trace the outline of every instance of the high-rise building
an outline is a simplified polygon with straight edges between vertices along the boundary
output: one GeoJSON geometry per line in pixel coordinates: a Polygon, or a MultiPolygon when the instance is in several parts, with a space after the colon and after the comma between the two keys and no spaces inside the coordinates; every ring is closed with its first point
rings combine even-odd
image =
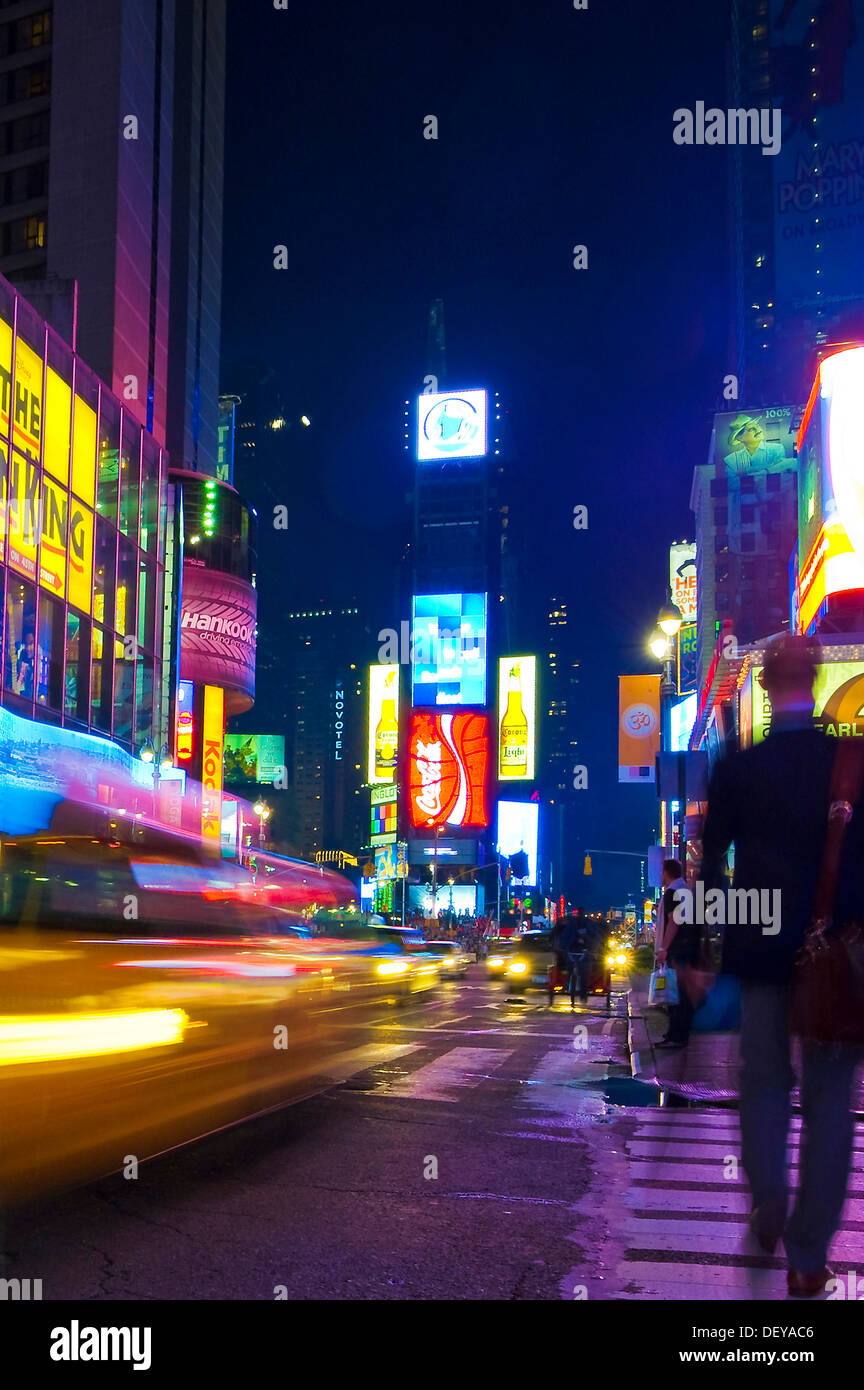
{"type": "MultiPolygon", "coordinates": [[[[281,694],[282,718],[274,723],[273,732],[285,733],[288,787],[269,799],[274,809],[273,833],[308,859],[320,852],[342,850],[356,857],[368,842],[368,797],[361,792],[366,782],[366,725],[365,658],[369,644],[369,632],[355,603],[338,608],[320,607],[286,612],[283,642],[287,652],[286,677],[281,694]]],[[[263,669],[259,666],[259,680],[267,685],[266,655],[263,669]]]]}
{"type": "Polygon", "coordinates": [[[216,475],[217,450],[225,47],[225,0],[56,0],[23,0],[0,10],[0,178],[4,194],[0,216],[0,267],[124,403],[124,409],[169,449],[173,466],[216,475]]]}
{"type": "Polygon", "coordinates": [[[859,138],[864,120],[864,4],[859,0],[733,0],[729,106],[739,109],[776,111],[778,144],[765,157],[762,142],[731,145],[731,221],[734,328],[730,369],[738,377],[738,398],[756,404],[795,404],[807,398],[817,347],[864,338],[864,259],[859,248],[864,207],[864,149],[859,138]]]}

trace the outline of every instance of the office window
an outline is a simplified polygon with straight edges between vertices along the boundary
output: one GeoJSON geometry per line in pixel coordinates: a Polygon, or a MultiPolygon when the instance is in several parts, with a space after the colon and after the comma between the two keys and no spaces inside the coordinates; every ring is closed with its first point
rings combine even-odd
{"type": "Polygon", "coordinates": [[[743,503],[741,507],[741,521],[743,525],[752,524],[755,522],[755,505],[751,504],[743,503]]]}
{"type": "Polygon", "coordinates": [[[728,526],[728,506],[719,506],[715,504],[714,511],[714,524],[718,527],[724,527],[728,526]]]}
{"type": "Polygon", "coordinates": [[[719,554],[728,552],[728,535],[724,534],[717,534],[715,537],[715,553],[719,554]]]}
{"type": "Polygon", "coordinates": [[[751,533],[744,533],[741,538],[741,547],[742,551],[751,552],[755,550],[755,535],[751,533]]]}

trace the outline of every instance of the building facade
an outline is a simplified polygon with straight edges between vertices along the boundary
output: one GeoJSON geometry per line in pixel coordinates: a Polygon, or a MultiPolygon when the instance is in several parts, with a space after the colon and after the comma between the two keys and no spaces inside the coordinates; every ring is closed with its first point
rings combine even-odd
{"type": "Polygon", "coordinates": [[[102,735],[134,754],[149,741],[158,747],[168,738],[176,631],[172,614],[177,590],[177,558],[173,508],[169,503],[166,455],[136,417],[7,283],[0,278],[0,433],[2,456],[0,563],[3,584],[2,705],[24,718],[102,735]]]}
{"type": "Polygon", "coordinates": [[[0,268],[124,403],[124,409],[169,449],[175,466],[215,474],[217,453],[225,39],[225,0],[61,0],[23,0],[0,10],[0,176],[5,194],[0,215],[0,268]]]}

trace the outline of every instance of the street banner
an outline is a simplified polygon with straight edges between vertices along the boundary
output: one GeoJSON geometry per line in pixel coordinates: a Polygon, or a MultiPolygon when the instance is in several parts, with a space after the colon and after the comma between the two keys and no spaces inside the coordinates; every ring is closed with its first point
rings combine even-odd
{"type": "Polygon", "coordinates": [[[619,783],[638,782],[653,783],[655,776],[655,760],[661,746],[660,675],[619,676],[619,783]]]}

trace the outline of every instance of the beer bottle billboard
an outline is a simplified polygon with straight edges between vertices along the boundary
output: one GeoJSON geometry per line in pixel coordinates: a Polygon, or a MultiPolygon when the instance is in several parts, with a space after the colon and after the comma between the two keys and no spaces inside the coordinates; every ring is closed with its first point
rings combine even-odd
{"type": "Polygon", "coordinates": [[[522,700],[521,666],[518,661],[510,667],[506,708],[501,719],[499,738],[499,774],[501,778],[529,778],[529,727],[522,700]]]}

